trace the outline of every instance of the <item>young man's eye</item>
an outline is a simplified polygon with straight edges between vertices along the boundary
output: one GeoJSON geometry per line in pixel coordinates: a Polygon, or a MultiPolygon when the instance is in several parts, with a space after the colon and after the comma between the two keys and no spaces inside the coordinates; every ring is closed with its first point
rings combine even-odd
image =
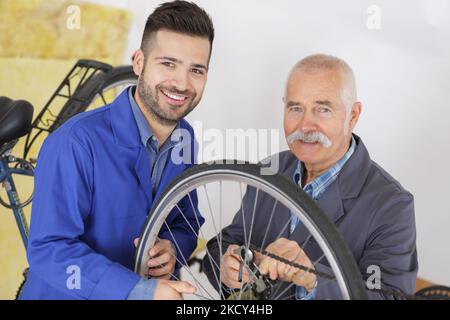
{"type": "Polygon", "coordinates": [[[173,62],[166,61],[161,63],[166,66],[171,68],[175,66],[173,62]]]}
{"type": "Polygon", "coordinates": [[[191,69],[191,73],[192,71],[193,73],[198,75],[202,75],[204,74],[203,70],[195,68],[191,69]]]}

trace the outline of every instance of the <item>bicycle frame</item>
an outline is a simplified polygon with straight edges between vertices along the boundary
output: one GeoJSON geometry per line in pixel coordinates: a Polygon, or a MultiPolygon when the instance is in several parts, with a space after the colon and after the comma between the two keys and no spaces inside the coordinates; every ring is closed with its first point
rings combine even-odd
{"type": "MultiPolygon", "coordinates": [[[[127,71],[126,67],[115,68],[108,64],[93,60],[80,59],[73,67],[65,77],[38,115],[31,124],[31,129],[25,137],[22,159],[18,159],[10,155],[10,151],[17,141],[8,142],[9,146],[0,146],[0,182],[6,190],[8,200],[0,198],[0,204],[13,211],[25,249],[27,248],[28,236],[28,225],[22,208],[31,202],[31,198],[21,204],[12,176],[14,174],[29,176],[33,176],[33,170],[26,167],[17,167],[13,168],[10,164],[14,162],[29,163],[35,162],[35,159],[26,160],[29,156],[30,150],[42,133],[46,134],[50,134],[71,117],[77,113],[85,111],[91,100],[103,85],[104,81],[112,81],[118,77],[122,80],[127,71]],[[56,97],[65,99],[65,102],[61,108],[59,101],[55,102],[56,97]],[[98,77],[110,73],[110,78],[98,77]],[[87,92],[93,97],[86,97],[87,92]],[[92,91],[87,91],[85,86],[92,91]]],[[[110,82],[111,86],[116,83],[110,82]]]]}
{"type": "Polygon", "coordinates": [[[2,156],[0,159],[0,182],[6,190],[12,211],[13,211],[14,215],[25,249],[27,248],[28,239],[28,235],[29,229],[17,191],[12,175],[15,174],[29,176],[33,176],[34,174],[32,170],[19,168],[10,168],[9,163],[13,162],[9,156],[2,156]]]}

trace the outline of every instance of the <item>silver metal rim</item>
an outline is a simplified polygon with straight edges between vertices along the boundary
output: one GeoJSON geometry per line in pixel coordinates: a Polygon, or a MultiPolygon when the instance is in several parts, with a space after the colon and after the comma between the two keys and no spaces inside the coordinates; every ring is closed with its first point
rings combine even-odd
{"type": "Polygon", "coordinates": [[[148,236],[144,246],[140,245],[137,249],[137,257],[144,258],[136,263],[135,272],[141,275],[146,274],[147,269],[145,264],[142,260],[147,261],[148,255],[144,253],[149,251],[154,244],[157,238],[157,232],[148,234],[150,230],[160,230],[167,216],[179,201],[190,192],[196,189],[200,186],[213,182],[222,181],[230,181],[244,183],[252,187],[260,189],[273,197],[293,212],[295,212],[300,220],[307,228],[318,244],[326,257],[335,276],[343,298],[347,300],[351,298],[340,268],[332,252],[328,246],[322,234],[320,233],[301,207],[297,206],[294,201],[280,190],[262,179],[247,173],[231,169],[218,169],[196,173],[177,183],[161,200],[158,205],[154,210],[155,214],[151,216],[149,222],[146,226],[145,232],[148,236]]]}

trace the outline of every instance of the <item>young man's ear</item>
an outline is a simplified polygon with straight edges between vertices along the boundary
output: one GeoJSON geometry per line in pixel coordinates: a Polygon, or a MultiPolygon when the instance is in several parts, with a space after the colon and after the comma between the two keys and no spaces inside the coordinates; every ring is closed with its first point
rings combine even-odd
{"type": "Polygon", "coordinates": [[[144,65],[144,54],[142,50],[140,49],[139,49],[135,51],[132,56],[133,68],[134,73],[138,76],[140,76],[142,72],[144,65]]]}

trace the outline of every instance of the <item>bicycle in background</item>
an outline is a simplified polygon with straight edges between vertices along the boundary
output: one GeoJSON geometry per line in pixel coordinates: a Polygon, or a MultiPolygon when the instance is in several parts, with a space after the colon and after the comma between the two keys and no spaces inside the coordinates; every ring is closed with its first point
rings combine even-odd
{"type": "Polygon", "coordinates": [[[37,156],[38,148],[47,136],[76,114],[110,103],[126,88],[137,83],[137,77],[134,73],[131,66],[112,67],[111,65],[92,60],[79,60],[66,76],[37,116],[33,121],[33,113],[34,107],[28,102],[24,100],[13,100],[7,97],[0,97],[0,183],[6,191],[7,199],[0,198],[0,205],[13,211],[16,223],[26,250],[29,228],[23,209],[32,202],[32,193],[26,201],[21,202],[13,176],[17,175],[32,177],[37,156]],[[13,156],[13,150],[20,138],[25,138],[25,142],[22,157],[13,156]]]}

